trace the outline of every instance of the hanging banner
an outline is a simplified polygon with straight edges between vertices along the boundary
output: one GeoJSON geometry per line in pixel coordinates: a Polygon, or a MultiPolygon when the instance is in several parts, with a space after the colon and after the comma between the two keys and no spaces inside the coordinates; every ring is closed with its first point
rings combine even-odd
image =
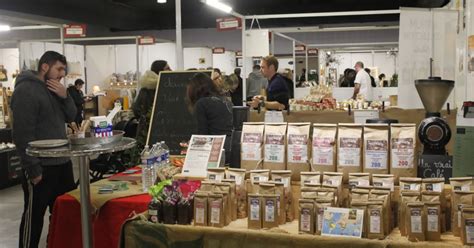
{"type": "Polygon", "coordinates": [[[213,54],[224,54],[225,52],[225,48],[223,47],[215,47],[217,48],[213,48],[212,51],[213,54]]]}
{"type": "Polygon", "coordinates": [[[216,19],[216,24],[218,32],[219,31],[224,31],[233,30],[242,29],[242,22],[240,18],[231,17],[229,18],[220,18],[216,19]]]}
{"type": "Polygon", "coordinates": [[[307,50],[306,49],[305,45],[295,45],[295,52],[298,53],[303,53],[307,50]]]}
{"type": "Polygon", "coordinates": [[[150,45],[155,44],[155,37],[149,36],[144,36],[140,37],[138,41],[139,45],[150,45]]]}
{"type": "Polygon", "coordinates": [[[85,37],[86,35],[87,25],[85,24],[67,24],[66,26],[65,24],[63,28],[64,32],[64,37],[67,38],[72,38],[85,37]]]}
{"type": "Polygon", "coordinates": [[[308,54],[309,55],[318,55],[318,49],[314,48],[310,48],[310,50],[309,48],[307,52],[308,54]]]}

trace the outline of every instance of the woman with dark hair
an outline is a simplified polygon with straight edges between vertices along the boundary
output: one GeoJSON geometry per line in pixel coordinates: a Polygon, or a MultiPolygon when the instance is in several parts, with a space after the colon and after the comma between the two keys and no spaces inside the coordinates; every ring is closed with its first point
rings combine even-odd
{"type": "Polygon", "coordinates": [[[199,73],[191,78],[187,88],[187,99],[189,106],[197,121],[197,134],[206,135],[226,135],[226,139],[224,147],[226,154],[226,162],[230,161],[231,136],[233,128],[233,121],[232,104],[220,91],[210,77],[203,73],[199,73]]]}
{"type": "Polygon", "coordinates": [[[171,71],[170,67],[166,61],[162,60],[157,60],[152,63],[150,70],[145,72],[145,73],[140,79],[139,84],[141,88],[137,97],[132,106],[132,109],[136,118],[138,118],[139,122],[137,129],[137,137],[136,135],[138,149],[142,150],[145,144],[148,131],[155,94],[156,89],[160,72],[163,71],[171,71]]]}

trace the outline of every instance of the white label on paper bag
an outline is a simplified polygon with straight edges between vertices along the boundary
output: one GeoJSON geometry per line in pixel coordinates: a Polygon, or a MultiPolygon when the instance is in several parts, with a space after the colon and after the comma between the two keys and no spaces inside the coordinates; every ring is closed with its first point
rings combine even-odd
{"type": "Polygon", "coordinates": [[[300,229],[303,231],[310,232],[311,230],[311,218],[310,209],[306,208],[304,208],[301,210],[301,214],[300,219],[301,217],[300,224],[300,229]]]}
{"type": "Polygon", "coordinates": [[[275,222],[275,210],[274,201],[272,200],[266,200],[265,207],[265,221],[268,222],[275,222]]]}
{"type": "Polygon", "coordinates": [[[258,133],[244,133],[242,139],[242,160],[255,161],[260,161],[261,159],[261,150],[262,138],[262,134],[258,133]]]}
{"type": "Polygon", "coordinates": [[[410,215],[411,223],[411,232],[414,233],[422,233],[423,231],[422,226],[422,222],[421,209],[411,209],[410,215]]]}
{"type": "Polygon", "coordinates": [[[340,138],[340,143],[338,157],[338,164],[341,166],[350,166],[355,167],[360,166],[360,155],[361,151],[360,142],[360,138],[340,138]]]}
{"type": "Polygon", "coordinates": [[[391,147],[391,159],[392,168],[398,168],[396,169],[407,168],[414,168],[414,142],[412,138],[392,138],[391,147]]]}
{"type": "Polygon", "coordinates": [[[281,207],[280,206],[280,199],[281,201],[280,196],[281,195],[277,194],[277,202],[276,200],[277,206],[277,215],[279,218],[281,214],[280,211],[281,207]]]}
{"type": "Polygon", "coordinates": [[[322,230],[323,217],[324,213],[324,209],[320,208],[318,211],[317,220],[317,230],[320,231],[322,230]]]}
{"type": "Polygon", "coordinates": [[[238,175],[231,175],[230,174],[229,179],[231,179],[235,180],[237,186],[239,186],[243,184],[243,177],[238,175]]]}
{"type": "Polygon", "coordinates": [[[264,161],[267,162],[280,163],[284,163],[285,146],[284,141],[284,136],[282,135],[266,135],[265,144],[265,157],[264,161]]]}
{"type": "Polygon", "coordinates": [[[428,215],[427,226],[427,231],[430,232],[438,232],[438,227],[439,223],[438,222],[439,218],[438,213],[438,209],[436,208],[427,208],[428,215]]]}
{"type": "Polygon", "coordinates": [[[468,244],[473,244],[474,242],[474,219],[465,219],[466,236],[466,240],[468,244]]]}
{"type": "Polygon", "coordinates": [[[313,155],[313,164],[324,165],[330,166],[334,164],[333,158],[334,156],[334,146],[331,144],[335,142],[333,138],[318,138],[314,137],[313,140],[313,149],[312,147],[313,155]]]}
{"type": "Polygon", "coordinates": [[[203,203],[197,203],[196,208],[196,214],[195,219],[196,223],[203,224],[205,223],[204,217],[205,217],[205,207],[203,203]]]}
{"type": "Polygon", "coordinates": [[[425,190],[428,191],[438,192],[442,192],[442,185],[444,184],[440,183],[427,183],[429,184],[425,184],[425,190]]]}
{"type": "Polygon", "coordinates": [[[284,186],[284,188],[288,188],[289,186],[290,178],[286,177],[284,178],[275,178],[274,181],[277,182],[283,182],[284,186]]]}
{"type": "Polygon", "coordinates": [[[220,222],[220,208],[221,206],[219,202],[212,202],[211,209],[211,223],[214,224],[219,224],[220,222]]]}
{"type": "Polygon", "coordinates": [[[381,215],[380,210],[376,209],[372,210],[370,210],[370,233],[381,233],[380,225],[381,221],[381,215]]]}
{"type": "Polygon", "coordinates": [[[208,174],[208,179],[212,181],[218,181],[218,182],[222,181],[223,177],[221,175],[217,174],[208,174]]]}
{"type": "Polygon", "coordinates": [[[250,220],[255,221],[259,221],[260,219],[260,200],[255,198],[251,198],[250,203],[250,220]]]}
{"type": "Polygon", "coordinates": [[[149,209],[148,212],[149,215],[152,216],[156,216],[158,213],[158,211],[156,210],[149,209]]]}
{"type": "Polygon", "coordinates": [[[291,163],[307,163],[308,159],[308,137],[307,135],[303,135],[289,134],[288,137],[288,162],[291,163]]]}
{"type": "Polygon", "coordinates": [[[266,176],[254,176],[252,179],[252,183],[257,182],[264,182],[268,181],[268,177],[266,176]]]}
{"type": "Polygon", "coordinates": [[[365,168],[370,169],[387,169],[388,151],[388,141],[386,140],[367,140],[366,142],[365,159],[365,168]]]}
{"type": "Polygon", "coordinates": [[[471,185],[464,185],[461,187],[461,191],[470,191],[471,189],[471,185]]]}

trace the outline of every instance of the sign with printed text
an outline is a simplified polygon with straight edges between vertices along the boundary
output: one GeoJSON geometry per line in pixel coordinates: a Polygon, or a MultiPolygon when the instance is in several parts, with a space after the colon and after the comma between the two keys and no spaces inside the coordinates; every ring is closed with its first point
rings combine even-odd
{"type": "Polygon", "coordinates": [[[139,38],[139,44],[142,45],[150,45],[155,44],[155,37],[149,36],[143,36],[139,38]]]}
{"type": "Polygon", "coordinates": [[[86,35],[87,25],[85,24],[68,24],[63,26],[64,32],[64,37],[67,38],[72,38],[85,37],[86,35]]]}
{"type": "Polygon", "coordinates": [[[224,146],[226,135],[192,135],[187,152],[184,166],[183,167],[183,175],[186,176],[207,177],[207,168],[215,168],[219,167],[222,156],[222,151],[224,146]]]}
{"type": "Polygon", "coordinates": [[[295,52],[305,52],[306,50],[306,46],[304,45],[295,45],[295,52]]]}
{"type": "Polygon", "coordinates": [[[224,31],[233,30],[242,29],[242,22],[240,18],[231,17],[229,18],[220,18],[216,19],[216,24],[218,32],[219,31],[224,31]]]}
{"type": "Polygon", "coordinates": [[[318,49],[314,48],[310,48],[310,50],[309,48],[307,52],[308,54],[309,55],[318,55],[318,49]]]}
{"type": "Polygon", "coordinates": [[[224,54],[225,52],[225,48],[223,47],[215,47],[217,48],[213,48],[212,51],[213,54],[224,54]]]}

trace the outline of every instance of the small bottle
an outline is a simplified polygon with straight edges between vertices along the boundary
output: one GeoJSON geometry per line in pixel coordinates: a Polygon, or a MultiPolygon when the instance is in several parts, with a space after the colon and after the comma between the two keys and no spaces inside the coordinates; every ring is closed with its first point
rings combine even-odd
{"type": "Polygon", "coordinates": [[[161,141],[161,149],[163,150],[162,161],[165,164],[169,164],[170,160],[170,151],[169,147],[165,144],[165,141],[161,141]]]}
{"type": "Polygon", "coordinates": [[[143,190],[144,192],[148,192],[148,188],[152,186],[154,183],[156,177],[154,165],[154,159],[151,153],[150,152],[151,150],[149,146],[146,146],[144,150],[143,149],[141,157],[142,165],[142,178],[143,190]]]}

